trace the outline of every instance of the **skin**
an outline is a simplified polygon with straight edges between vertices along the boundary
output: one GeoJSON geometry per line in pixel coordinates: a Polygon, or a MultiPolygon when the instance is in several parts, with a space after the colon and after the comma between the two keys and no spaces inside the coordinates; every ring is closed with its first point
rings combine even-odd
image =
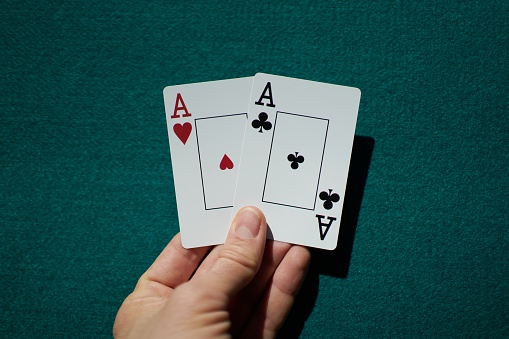
{"type": "Polygon", "coordinates": [[[273,338],[284,323],[306,274],[310,261],[310,252],[304,247],[274,241],[266,240],[267,225],[263,213],[255,207],[245,207],[239,211],[233,221],[226,241],[224,245],[191,249],[183,249],[179,233],[175,236],[147,271],[140,278],[134,290],[124,301],[117,314],[113,329],[113,333],[116,338],[173,338],[229,338],[233,337],[252,338],[273,338]]]}

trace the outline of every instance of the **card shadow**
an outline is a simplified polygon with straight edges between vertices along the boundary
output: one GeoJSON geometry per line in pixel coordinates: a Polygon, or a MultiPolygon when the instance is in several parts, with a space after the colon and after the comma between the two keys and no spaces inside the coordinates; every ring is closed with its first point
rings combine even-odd
{"type": "Polygon", "coordinates": [[[345,194],[340,228],[338,238],[338,243],[336,249],[331,251],[316,249],[312,249],[313,264],[317,266],[318,273],[339,278],[347,278],[356,230],[358,222],[365,186],[367,181],[368,173],[374,148],[375,141],[372,137],[360,136],[355,135],[354,139],[347,183],[345,194]]]}
{"type": "Polygon", "coordinates": [[[355,135],[354,139],[347,183],[344,200],[343,209],[337,247],[331,251],[316,249],[311,249],[312,260],[307,275],[288,317],[278,335],[281,338],[299,338],[305,322],[311,313],[318,297],[319,275],[325,275],[345,279],[348,275],[355,234],[359,217],[364,190],[374,149],[375,140],[371,137],[355,135]]]}

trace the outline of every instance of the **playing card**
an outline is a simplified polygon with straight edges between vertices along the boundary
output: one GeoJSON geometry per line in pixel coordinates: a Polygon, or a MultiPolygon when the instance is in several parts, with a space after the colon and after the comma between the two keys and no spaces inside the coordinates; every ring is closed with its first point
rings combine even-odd
{"type": "Polygon", "coordinates": [[[325,249],[332,249],[336,247],[357,116],[360,99],[360,89],[259,73],[254,78],[248,112],[248,117],[232,215],[244,205],[255,205],[265,213],[270,230],[269,235],[276,240],[325,249]]]}
{"type": "Polygon", "coordinates": [[[230,218],[241,154],[243,137],[247,120],[247,108],[252,82],[252,77],[165,87],[163,91],[165,106],[177,205],[183,247],[190,248],[224,243],[230,224],[230,218]]]}

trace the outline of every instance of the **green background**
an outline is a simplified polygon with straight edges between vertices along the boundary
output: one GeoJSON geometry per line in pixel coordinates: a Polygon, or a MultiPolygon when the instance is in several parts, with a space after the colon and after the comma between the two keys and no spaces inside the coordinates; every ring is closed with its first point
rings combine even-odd
{"type": "Polygon", "coordinates": [[[3,1],[0,5],[0,238],[1,244],[0,337],[109,337],[116,311],[137,280],[178,229],[178,223],[162,94],[164,86],[254,75],[262,72],[357,87],[362,90],[355,145],[355,164],[345,201],[349,207],[338,252],[315,252],[311,269],[284,334],[288,337],[495,337],[509,337],[509,190],[508,169],[509,123],[509,1],[151,1],[3,1]]]}

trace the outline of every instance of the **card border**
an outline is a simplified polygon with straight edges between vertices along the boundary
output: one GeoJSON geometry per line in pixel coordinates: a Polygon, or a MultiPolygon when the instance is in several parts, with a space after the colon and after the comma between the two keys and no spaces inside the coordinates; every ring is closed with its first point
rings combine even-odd
{"type": "Polygon", "coordinates": [[[267,167],[265,175],[264,185],[262,193],[261,202],[300,209],[314,211],[316,207],[317,194],[320,182],[322,169],[327,141],[328,131],[330,119],[287,112],[280,111],[276,111],[274,121],[274,125],[269,153],[267,164],[267,167]],[[313,207],[311,208],[286,204],[270,201],[264,200],[266,185],[272,150],[273,144],[273,140],[275,135],[277,123],[277,118],[279,113],[292,115],[302,117],[314,119],[323,120],[327,122],[324,139],[321,158],[320,166],[316,188],[314,198],[313,207]]]}
{"type": "Polygon", "coordinates": [[[248,112],[239,113],[220,115],[218,116],[198,118],[194,119],[195,131],[197,146],[198,160],[200,171],[200,175],[204,205],[206,211],[222,209],[229,208],[233,208],[233,204],[230,206],[224,206],[209,208],[207,208],[207,205],[205,193],[203,175],[201,157],[198,135],[198,130],[196,121],[199,120],[211,119],[228,117],[242,115],[246,115],[246,124],[248,119],[248,115],[248,112]]]}

